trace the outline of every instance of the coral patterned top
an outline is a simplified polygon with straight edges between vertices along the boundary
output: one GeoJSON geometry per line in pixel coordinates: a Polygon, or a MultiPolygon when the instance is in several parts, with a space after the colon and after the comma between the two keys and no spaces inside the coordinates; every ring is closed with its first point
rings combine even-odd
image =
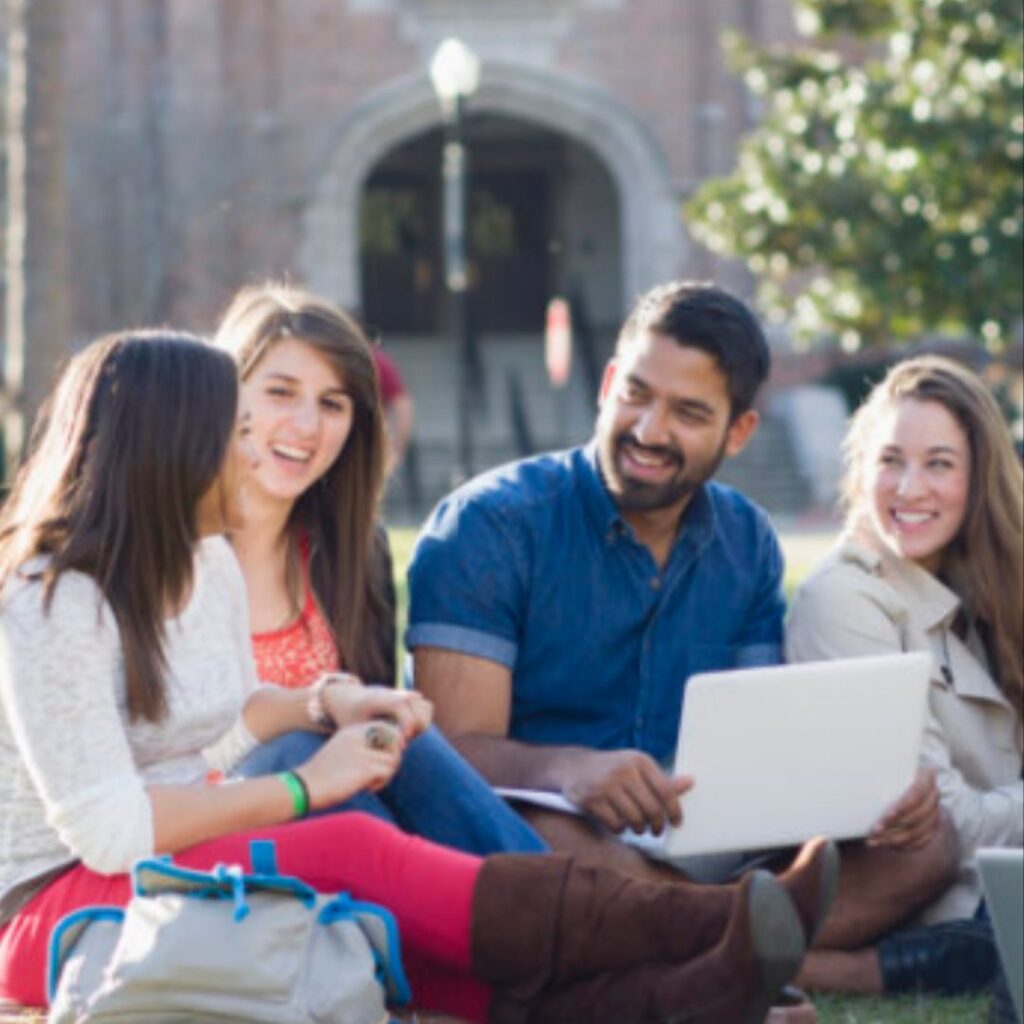
{"type": "Polygon", "coordinates": [[[307,545],[303,542],[300,547],[305,598],[304,606],[296,620],[281,629],[253,634],[251,638],[258,677],[261,681],[293,688],[311,685],[323,672],[337,672],[340,668],[337,648],[323,613],[316,601],[309,578],[308,568],[309,554],[307,545]]]}

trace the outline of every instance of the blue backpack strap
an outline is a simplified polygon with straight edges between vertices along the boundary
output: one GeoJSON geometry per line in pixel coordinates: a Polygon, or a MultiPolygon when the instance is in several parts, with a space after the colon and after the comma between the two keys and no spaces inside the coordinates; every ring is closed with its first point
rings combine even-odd
{"type": "Polygon", "coordinates": [[[120,923],[124,918],[124,910],[119,907],[98,905],[79,909],[66,915],[59,920],[51,932],[49,942],[46,986],[48,1002],[54,998],[65,961],[87,927],[96,920],[111,920],[120,923]]]}
{"type": "Polygon", "coordinates": [[[279,873],[276,856],[276,844],[274,840],[250,840],[250,859],[253,875],[246,875],[246,886],[249,891],[261,891],[285,893],[301,900],[306,906],[311,907],[315,905],[317,898],[316,890],[300,879],[290,876],[284,876],[279,873]]]}
{"type": "Polygon", "coordinates": [[[274,840],[261,840],[255,839],[250,841],[250,859],[253,872],[258,875],[278,875],[276,856],[276,845],[274,840]]]}
{"type": "Polygon", "coordinates": [[[341,892],[321,908],[318,918],[319,923],[326,924],[341,920],[353,920],[359,925],[370,944],[376,964],[378,980],[386,989],[389,1002],[402,1006],[409,1004],[412,998],[412,992],[402,964],[399,932],[397,922],[391,912],[381,905],[354,900],[348,893],[341,892]]]}
{"type": "Polygon", "coordinates": [[[216,879],[225,885],[229,892],[234,905],[233,918],[236,922],[243,920],[249,914],[250,910],[246,898],[246,877],[240,865],[228,865],[218,864],[214,872],[216,879]]]}
{"type": "Polygon", "coordinates": [[[273,841],[258,841],[270,847],[269,855],[263,852],[253,853],[257,873],[244,875],[241,865],[227,865],[219,863],[206,872],[176,865],[168,858],[150,858],[137,861],[132,870],[134,894],[143,897],[156,896],[166,892],[178,892],[192,897],[233,899],[238,906],[240,885],[247,891],[261,890],[285,894],[298,899],[311,908],[315,903],[317,896],[315,889],[297,878],[277,874],[273,841]],[[264,867],[275,867],[273,871],[264,873],[264,867]]]}
{"type": "Polygon", "coordinates": [[[203,897],[215,896],[220,892],[230,896],[230,888],[219,881],[216,872],[223,865],[217,865],[212,871],[201,871],[176,865],[169,857],[139,859],[132,867],[133,892],[135,896],[148,897],[158,895],[163,892],[172,891],[203,897]]]}

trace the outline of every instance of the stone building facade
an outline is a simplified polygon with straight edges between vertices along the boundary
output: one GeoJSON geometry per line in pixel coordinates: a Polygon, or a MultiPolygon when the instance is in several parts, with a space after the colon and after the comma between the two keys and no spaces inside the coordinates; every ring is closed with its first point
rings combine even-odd
{"type": "Polygon", "coordinates": [[[795,35],[789,0],[93,0],[67,4],[69,246],[74,334],[80,340],[112,328],[155,322],[208,331],[234,289],[244,282],[285,275],[365,314],[399,358],[420,406],[419,438],[426,447],[450,440],[454,357],[439,250],[441,113],[427,69],[442,39],[461,38],[483,61],[479,89],[465,107],[470,172],[470,274],[474,325],[486,377],[477,433],[486,463],[507,453],[512,420],[525,416],[538,446],[585,433],[592,409],[594,374],[626,306],[638,291],[673,276],[715,276],[743,290],[749,284],[738,268],[720,265],[688,237],[681,203],[704,178],[732,166],[737,139],[756,115],[745,91],[725,65],[720,36],[734,29],[765,43],[786,42],[795,35]],[[547,394],[539,352],[545,302],[554,294],[572,294],[593,349],[563,396],[547,394]]]}
{"type": "Polygon", "coordinates": [[[191,327],[207,326],[240,281],[286,273],[348,305],[364,305],[359,216],[377,173],[400,175],[403,156],[425,178],[436,170],[441,114],[428,77],[429,60],[441,39],[457,35],[481,57],[483,78],[466,112],[471,165],[496,182],[489,212],[501,222],[517,204],[534,207],[525,230],[541,236],[538,251],[547,257],[544,293],[579,284],[598,323],[613,322],[634,293],[673,274],[706,274],[717,269],[688,239],[679,203],[704,177],[730,167],[737,138],[752,117],[747,98],[723,62],[720,35],[732,28],[768,42],[791,37],[790,0],[288,0],[102,0],[68,6],[71,233],[75,329],[85,335],[136,320],[165,319],[191,327]],[[516,171],[529,181],[518,192],[516,171]]]}

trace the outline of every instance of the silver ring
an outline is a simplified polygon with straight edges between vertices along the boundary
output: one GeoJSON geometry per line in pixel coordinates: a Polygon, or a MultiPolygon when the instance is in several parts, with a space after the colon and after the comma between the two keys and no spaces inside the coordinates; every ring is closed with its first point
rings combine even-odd
{"type": "Polygon", "coordinates": [[[366,743],[371,749],[380,750],[389,750],[393,748],[394,744],[394,736],[392,731],[388,727],[378,723],[371,723],[366,727],[365,734],[366,743]]]}

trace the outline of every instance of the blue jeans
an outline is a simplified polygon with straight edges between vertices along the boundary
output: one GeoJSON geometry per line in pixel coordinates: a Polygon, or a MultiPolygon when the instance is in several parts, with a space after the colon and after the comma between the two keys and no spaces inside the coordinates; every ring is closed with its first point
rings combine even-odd
{"type": "MultiPolygon", "coordinates": [[[[376,793],[362,792],[334,807],[330,811],[361,810],[397,825],[403,830],[456,849],[483,856],[493,853],[543,853],[550,849],[540,836],[493,791],[488,783],[451,746],[440,731],[433,726],[407,745],[398,771],[387,786],[376,793]]],[[[283,734],[259,746],[240,763],[234,774],[245,779],[295,768],[310,758],[328,738],[319,733],[300,731],[283,734]]]]}

